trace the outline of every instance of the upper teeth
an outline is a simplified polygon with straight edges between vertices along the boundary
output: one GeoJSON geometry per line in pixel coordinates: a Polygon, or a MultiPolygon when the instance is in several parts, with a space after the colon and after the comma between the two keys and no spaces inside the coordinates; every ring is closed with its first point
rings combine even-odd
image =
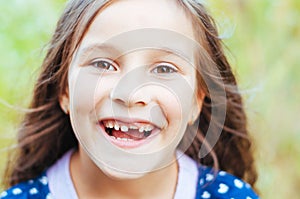
{"type": "Polygon", "coordinates": [[[128,132],[128,127],[126,126],[121,126],[121,131],[126,132],[128,132]]]}
{"type": "Polygon", "coordinates": [[[108,128],[114,128],[116,130],[121,130],[123,132],[128,132],[129,129],[136,130],[137,130],[141,133],[144,133],[144,131],[151,131],[155,128],[151,125],[149,124],[145,125],[142,125],[139,127],[135,125],[118,124],[117,122],[113,121],[105,121],[104,124],[105,127],[108,128]]]}

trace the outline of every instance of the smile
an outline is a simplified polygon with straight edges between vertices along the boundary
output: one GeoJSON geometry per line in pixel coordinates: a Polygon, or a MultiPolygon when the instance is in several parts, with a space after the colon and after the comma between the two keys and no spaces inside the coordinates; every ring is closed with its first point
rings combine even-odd
{"type": "Polygon", "coordinates": [[[133,148],[141,145],[151,140],[151,138],[158,134],[160,131],[160,129],[154,125],[149,123],[139,123],[141,122],[127,123],[122,121],[110,119],[108,120],[103,120],[99,122],[99,123],[105,131],[106,137],[108,137],[110,141],[120,147],[125,148],[133,148]]]}

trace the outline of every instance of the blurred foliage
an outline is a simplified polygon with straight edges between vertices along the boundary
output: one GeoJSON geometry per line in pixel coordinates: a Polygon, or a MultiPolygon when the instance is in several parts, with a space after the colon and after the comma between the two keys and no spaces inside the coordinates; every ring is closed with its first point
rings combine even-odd
{"type": "Polygon", "coordinates": [[[55,27],[56,22],[63,8],[64,0],[49,1],[29,0],[12,0],[8,2],[0,0],[0,85],[0,163],[0,170],[2,174],[5,163],[5,159],[7,154],[7,147],[12,145],[15,141],[16,131],[19,122],[23,116],[22,108],[26,108],[30,100],[32,94],[33,84],[37,75],[39,66],[45,53],[43,49],[45,48],[55,27]]]}
{"type": "MultiPolygon", "coordinates": [[[[230,24],[235,27],[235,31],[231,38],[224,40],[230,50],[233,66],[237,74],[241,89],[241,91],[244,95],[249,118],[249,128],[256,143],[256,149],[257,163],[259,174],[259,179],[257,186],[260,190],[263,198],[294,198],[300,194],[300,145],[298,144],[300,140],[300,125],[299,118],[300,108],[299,104],[300,100],[300,56],[300,1],[296,0],[224,0],[222,5],[218,4],[218,9],[212,6],[215,11],[217,18],[217,23],[223,23],[224,19],[222,16],[227,16],[232,23],[230,24]]],[[[226,31],[221,29],[221,33],[226,31]]]]}
{"type": "MultiPolygon", "coordinates": [[[[255,145],[259,178],[257,186],[261,193],[262,198],[294,198],[300,194],[300,137],[300,124],[299,120],[300,108],[300,71],[299,67],[300,59],[300,0],[221,0],[208,2],[208,6],[215,17],[225,44],[228,48],[228,55],[238,79],[248,112],[249,122],[249,128],[255,141],[255,145]]],[[[3,169],[7,151],[7,147],[13,143],[18,122],[22,116],[21,111],[17,107],[26,107],[29,101],[36,74],[45,52],[43,50],[55,28],[55,24],[64,5],[64,0],[41,1],[37,0],[12,0],[0,3],[0,132],[0,169],[3,169]],[[9,103],[15,107],[10,107],[9,103]]]]}

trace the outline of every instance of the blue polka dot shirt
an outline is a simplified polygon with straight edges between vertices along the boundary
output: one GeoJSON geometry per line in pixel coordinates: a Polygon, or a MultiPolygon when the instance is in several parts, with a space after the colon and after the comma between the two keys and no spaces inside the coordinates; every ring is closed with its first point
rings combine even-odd
{"type": "Polygon", "coordinates": [[[258,195],[254,192],[249,184],[234,176],[226,172],[222,171],[215,173],[211,168],[205,167],[199,167],[199,173],[197,191],[196,195],[196,199],[259,199],[258,195]]]}
{"type": "MultiPolygon", "coordinates": [[[[200,166],[199,169],[198,183],[197,188],[196,195],[195,199],[257,199],[259,198],[252,189],[250,185],[244,182],[240,179],[228,173],[221,171],[214,173],[212,169],[207,167],[200,166]]],[[[45,172],[34,179],[30,180],[26,182],[20,183],[1,193],[0,199],[54,199],[50,192],[48,185],[48,180],[45,172]]]]}

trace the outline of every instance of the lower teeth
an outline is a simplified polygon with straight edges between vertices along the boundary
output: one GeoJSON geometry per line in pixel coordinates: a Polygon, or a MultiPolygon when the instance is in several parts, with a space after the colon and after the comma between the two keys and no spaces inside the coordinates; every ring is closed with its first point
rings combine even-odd
{"type": "Polygon", "coordinates": [[[114,139],[125,141],[133,141],[133,139],[126,138],[122,138],[118,137],[117,138],[113,136],[110,136],[114,139]]]}

